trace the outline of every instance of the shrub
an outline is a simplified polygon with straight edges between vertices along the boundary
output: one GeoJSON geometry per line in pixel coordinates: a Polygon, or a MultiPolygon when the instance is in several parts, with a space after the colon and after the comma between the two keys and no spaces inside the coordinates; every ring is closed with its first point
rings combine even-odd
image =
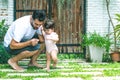
{"type": "Polygon", "coordinates": [[[92,45],[95,46],[105,48],[108,53],[110,47],[110,43],[111,43],[108,37],[104,36],[102,36],[99,34],[95,32],[92,33],[87,34],[83,35],[82,36],[83,41],[82,45],[83,47],[86,46],[92,45]]]}
{"type": "Polygon", "coordinates": [[[5,34],[8,29],[8,25],[5,25],[5,19],[3,19],[0,23],[0,43],[2,43],[4,39],[5,34]]]}
{"type": "Polygon", "coordinates": [[[3,43],[4,37],[6,32],[8,28],[8,25],[5,25],[5,20],[3,19],[0,23],[0,63],[7,63],[7,61],[10,56],[9,53],[8,55],[4,48],[3,43]]]}
{"type": "Polygon", "coordinates": [[[0,64],[7,63],[8,59],[12,56],[6,52],[4,48],[3,44],[0,44],[0,64]]]}

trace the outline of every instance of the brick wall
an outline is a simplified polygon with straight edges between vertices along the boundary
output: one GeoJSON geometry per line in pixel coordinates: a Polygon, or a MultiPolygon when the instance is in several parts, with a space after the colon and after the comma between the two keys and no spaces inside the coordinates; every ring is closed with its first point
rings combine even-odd
{"type": "Polygon", "coordinates": [[[5,2],[2,0],[0,0],[0,22],[2,19],[6,19],[7,21],[8,17],[8,6],[5,4],[9,2],[5,2]]]}
{"type": "Polygon", "coordinates": [[[4,19],[6,20],[6,24],[8,24],[8,25],[12,23],[13,19],[13,7],[14,9],[13,4],[13,0],[0,0],[0,22],[3,18],[4,19]]]}
{"type": "MultiPolygon", "coordinates": [[[[107,34],[111,29],[112,31],[112,28],[109,22],[109,19],[107,14],[106,5],[106,1],[104,0],[87,0],[87,20],[86,18],[87,22],[87,25],[86,23],[87,27],[87,32],[91,32],[95,31],[101,34],[107,34]]],[[[112,18],[114,21],[115,24],[117,22],[114,20],[115,16],[116,13],[120,13],[120,0],[109,0],[111,1],[110,5],[110,9],[112,18]]]]}
{"type": "Polygon", "coordinates": [[[14,0],[8,0],[8,6],[9,4],[8,11],[9,14],[8,15],[8,24],[11,24],[13,22],[14,18],[14,0]]]}

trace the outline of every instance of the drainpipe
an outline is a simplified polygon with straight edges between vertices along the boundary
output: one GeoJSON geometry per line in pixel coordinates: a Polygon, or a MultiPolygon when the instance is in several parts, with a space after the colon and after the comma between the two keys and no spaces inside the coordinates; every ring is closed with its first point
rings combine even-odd
{"type": "MultiPolygon", "coordinates": [[[[83,30],[83,34],[86,34],[86,8],[87,0],[84,0],[84,14],[83,12],[84,16],[84,21],[83,30]]],[[[86,46],[83,50],[84,56],[85,59],[86,57],[86,46]]]]}
{"type": "Polygon", "coordinates": [[[52,15],[52,0],[48,0],[48,19],[51,19],[52,15]]]}
{"type": "Polygon", "coordinates": [[[16,18],[16,0],[14,0],[14,21],[16,18]]]}

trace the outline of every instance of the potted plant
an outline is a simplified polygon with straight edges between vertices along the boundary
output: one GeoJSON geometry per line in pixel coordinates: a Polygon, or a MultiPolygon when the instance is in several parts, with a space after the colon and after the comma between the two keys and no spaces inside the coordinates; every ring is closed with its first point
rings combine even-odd
{"type": "Polygon", "coordinates": [[[120,44],[120,14],[115,14],[116,18],[114,19],[116,19],[118,23],[116,25],[114,24],[110,14],[109,8],[110,0],[106,0],[106,4],[108,16],[110,20],[111,26],[112,24],[113,31],[109,33],[109,37],[110,37],[112,41],[111,45],[112,44],[111,48],[110,49],[110,55],[113,61],[120,61],[120,50],[119,52],[120,49],[119,44],[120,46],[119,42],[120,44]]]}
{"type": "Polygon", "coordinates": [[[95,32],[87,34],[86,34],[82,36],[83,44],[82,42],[82,47],[87,47],[88,45],[90,52],[90,58],[92,62],[102,62],[102,58],[104,51],[109,51],[110,43],[110,39],[109,41],[108,37],[104,36],[102,36],[99,34],[95,32]]]}
{"type": "Polygon", "coordinates": [[[114,19],[116,19],[118,23],[114,26],[113,21],[112,23],[113,31],[108,35],[112,38],[113,38],[112,43],[112,47],[111,45],[110,52],[111,54],[110,55],[113,61],[120,61],[120,43],[119,45],[120,41],[120,14],[115,14],[116,18],[114,19]],[[112,36],[113,37],[111,37],[111,36],[112,36]]]}

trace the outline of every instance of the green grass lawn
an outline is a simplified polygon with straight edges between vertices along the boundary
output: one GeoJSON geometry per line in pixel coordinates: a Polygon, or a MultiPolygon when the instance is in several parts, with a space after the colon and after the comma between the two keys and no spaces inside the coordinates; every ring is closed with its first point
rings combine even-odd
{"type": "MultiPolygon", "coordinates": [[[[23,80],[33,80],[35,78],[56,78],[60,77],[65,78],[80,78],[84,80],[94,80],[91,78],[96,77],[111,77],[120,76],[120,63],[93,63],[79,62],[77,58],[77,60],[73,59],[69,59],[65,60],[60,60],[58,63],[58,67],[55,69],[54,70],[51,65],[51,69],[50,72],[46,72],[44,69],[40,69],[35,67],[27,67],[27,62],[20,62],[19,64],[26,68],[25,71],[21,72],[12,70],[10,66],[7,64],[0,64],[0,79],[14,79],[19,78],[23,80]]],[[[39,61],[39,63],[43,65],[44,67],[45,65],[45,61],[39,61]]]]}

